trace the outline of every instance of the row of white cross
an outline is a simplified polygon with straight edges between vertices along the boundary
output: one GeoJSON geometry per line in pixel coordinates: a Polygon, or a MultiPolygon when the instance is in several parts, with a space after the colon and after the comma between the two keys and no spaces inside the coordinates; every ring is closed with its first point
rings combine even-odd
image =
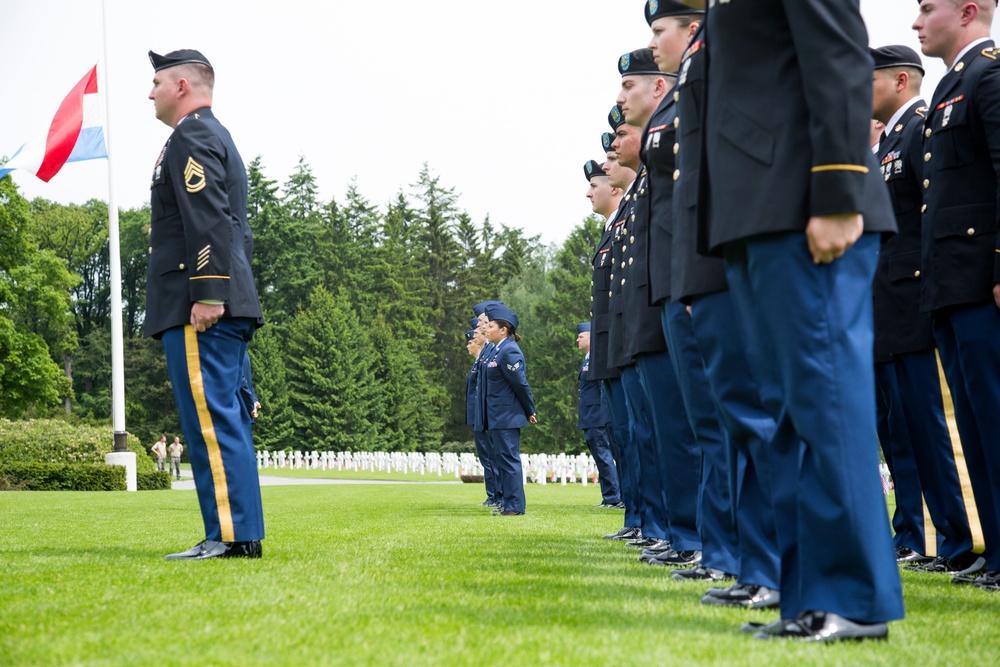
{"type": "MultiPolygon", "coordinates": [[[[272,452],[264,450],[257,452],[257,466],[259,470],[274,469],[311,469],[365,472],[393,472],[411,474],[461,477],[468,475],[483,476],[483,468],[477,456],[471,453],[403,452],[356,452],[280,451],[272,452]]],[[[596,483],[598,475],[594,458],[588,454],[571,455],[521,454],[522,474],[524,481],[542,484],[551,483],[596,483]]]]}
{"type": "MultiPolygon", "coordinates": [[[[257,469],[313,469],[364,472],[397,472],[395,473],[462,477],[466,475],[483,475],[483,468],[477,456],[471,453],[403,452],[345,452],[257,451],[257,469]]],[[[522,474],[525,483],[581,483],[585,485],[598,482],[598,474],[594,459],[588,454],[575,455],[521,454],[522,474]]],[[[888,466],[882,462],[880,469],[883,491],[887,494],[893,487],[888,466]]]]}

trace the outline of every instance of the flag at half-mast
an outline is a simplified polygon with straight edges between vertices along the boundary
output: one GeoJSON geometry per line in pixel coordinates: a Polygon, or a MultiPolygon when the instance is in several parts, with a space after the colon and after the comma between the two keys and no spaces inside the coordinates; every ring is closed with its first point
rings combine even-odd
{"type": "Polygon", "coordinates": [[[62,102],[44,135],[40,135],[21,146],[9,161],[0,166],[0,178],[16,169],[33,173],[40,179],[47,182],[60,171],[65,163],[108,157],[104,134],[104,124],[103,111],[98,93],[97,65],[95,65],[74,87],[62,102]]]}

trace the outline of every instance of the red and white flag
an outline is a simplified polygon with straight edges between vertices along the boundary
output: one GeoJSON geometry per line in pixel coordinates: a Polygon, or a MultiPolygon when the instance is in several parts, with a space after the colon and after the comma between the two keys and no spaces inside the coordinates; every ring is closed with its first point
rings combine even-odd
{"type": "Polygon", "coordinates": [[[95,65],[74,87],[63,101],[51,122],[46,133],[22,145],[8,162],[0,166],[0,178],[17,168],[32,173],[47,183],[68,162],[105,158],[108,156],[104,135],[104,118],[98,91],[97,66],[95,65]]]}

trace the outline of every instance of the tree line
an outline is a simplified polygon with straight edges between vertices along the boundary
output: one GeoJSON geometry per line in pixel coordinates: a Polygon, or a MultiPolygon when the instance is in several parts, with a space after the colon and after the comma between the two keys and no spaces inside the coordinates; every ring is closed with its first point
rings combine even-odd
{"type": "MultiPolygon", "coordinates": [[[[414,182],[381,208],[362,196],[353,180],[340,200],[320,201],[315,177],[303,157],[284,183],[267,178],[259,156],[248,165],[248,220],[254,235],[253,269],[266,321],[249,346],[255,386],[263,408],[255,427],[255,445],[266,449],[420,451],[470,448],[471,433],[465,423],[465,382],[471,363],[463,338],[475,303],[499,297],[519,314],[528,369],[540,420],[523,434],[524,452],[579,452],[585,447],[576,426],[576,377],[582,354],[575,350],[575,323],[589,319],[590,260],[603,223],[596,215],[582,220],[561,246],[545,246],[516,227],[474,221],[458,204],[458,195],[425,165],[414,182]]],[[[15,419],[53,417],[110,425],[111,397],[110,284],[107,204],[98,200],[67,206],[42,199],[24,200],[10,176],[0,179],[0,416],[15,419]]],[[[180,431],[160,342],[142,338],[149,225],[149,206],[120,211],[120,223],[127,429],[146,443],[180,431]]]]}

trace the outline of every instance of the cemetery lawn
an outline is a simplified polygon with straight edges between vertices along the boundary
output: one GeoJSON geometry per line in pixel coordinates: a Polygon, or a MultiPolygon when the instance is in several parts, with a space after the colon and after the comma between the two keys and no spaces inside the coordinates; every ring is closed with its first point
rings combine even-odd
{"type": "Polygon", "coordinates": [[[163,554],[188,548],[200,539],[202,528],[194,491],[154,491],[134,493],[0,492],[0,665],[505,665],[796,665],[888,665],[993,664],[1000,663],[999,594],[951,585],[946,577],[903,573],[908,618],[891,626],[889,642],[825,645],[754,641],[737,630],[744,620],[773,621],[776,613],[712,608],[698,604],[705,585],[671,581],[668,570],[639,564],[635,550],[598,537],[621,526],[621,512],[594,508],[599,496],[596,486],[528,486],[526,517],[494,517],[476,504],[484,498],[480,485],[285,485],[262,488],[268,533],[262,560],[164,561],[163,554]]]}

